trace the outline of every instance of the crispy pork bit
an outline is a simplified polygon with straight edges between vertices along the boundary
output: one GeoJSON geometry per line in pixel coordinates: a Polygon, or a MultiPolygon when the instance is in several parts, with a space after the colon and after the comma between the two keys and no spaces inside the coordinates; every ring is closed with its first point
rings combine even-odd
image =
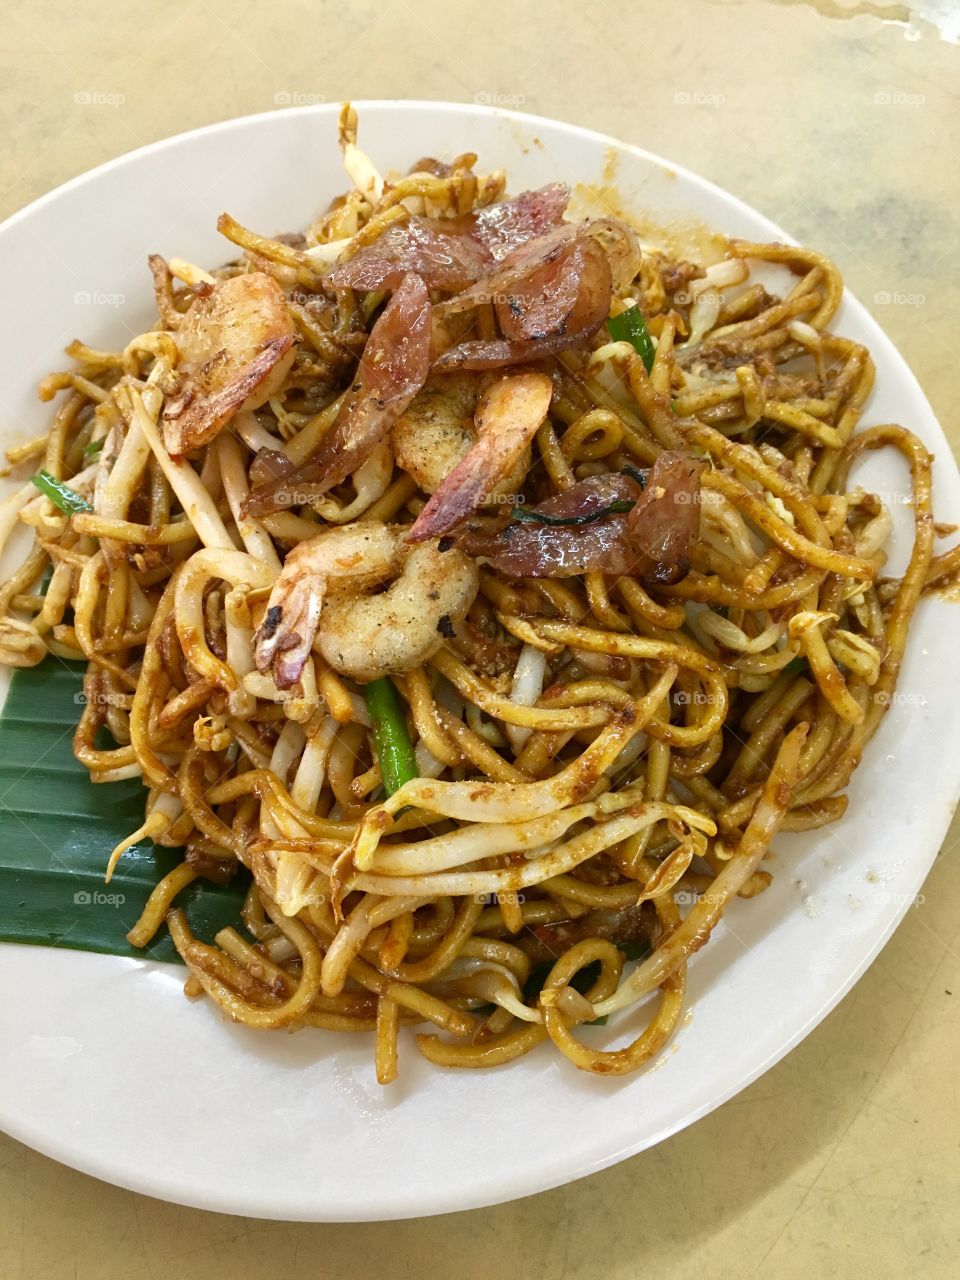
{"type": "Polygon", "coordinates": [[[584,939],[597,937],[611,941],[623,947],[639,947],[650,943],[653,930],[649,914],[640,906],[632,905],[618,910],[594,909],[577,918],[553,924],[534,926],[532,931],[536,939],[546,948],[549,955],[557,956],[584,939]]]}
{"type": "Polygon", "coordinates": [[[165,401],[162,418],[165,445],[172,456],[179,456],[211,442],[237,411],[259,407],[280,388],[295,358],[296,330],[281,288],[266,273],[254,272],[216,283],[189,306],[174,336],[179,353],[180,388],[165,401]]]}

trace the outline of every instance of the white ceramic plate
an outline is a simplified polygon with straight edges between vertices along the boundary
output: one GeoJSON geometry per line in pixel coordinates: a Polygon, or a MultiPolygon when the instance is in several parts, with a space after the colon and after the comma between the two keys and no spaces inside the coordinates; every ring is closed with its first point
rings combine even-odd
{"type": "MultiPolygon", "coordinates": [[[[191,1006],[181,994],[183,971],[172,966],[58,950],[0,946],[0,1123],[11,1135],[72,1166],[138,1191],[213,1210],[284,1219],[355,1220],[425,1215],[495,1203],[563,1183],[636,1153],[706,1114],[769,1068],[817,1024],[866,969],[913,900],[946,831],[960,780],[960,753],[943,750],[954,734],[958,684],[942,677],[956,655],[957,608],[933,598],[923,603],[912,636],[900,692],[853,782],[848,816],[826,831],[779,840],[773,888],[751,903],[738,902],[691,968],[689,1019],[656,1068],[618,1082],[583,1075],[547,1048],[495,1072],[442,1072],[402,1045],[401,1081],[384,1091],[375,1083],[370,1040],[315,1032],[267,1036],[225,1024],[210,1005],[191,1006]]],[[[2,346],[3,444],[35,434],[47,415],[34,396],[38,377],[62,364],[61,348],[74,336],[114,347],[149,324],[153,305],[144,258],[151,250],[215,264],[229,255],[214,226],[222,209],[265,233],[301,228],[345,183],[336,146],[336,107],[323,106],[252,117],[202,129],[138,151],[71,182],[12,218],[0,231],[0,274],[17,324],[2,346]]],[[[666,218],[692,214],[720,231],[756,239],[787,238],[777,227],[723,191],[640,150],[571,126],[486,108],[434,103],[361,104],[361,143],[383,167],[401,169],[425,154],[480,153],[482,168],[506,167],[513,191],[555,180],[601,182],[608,147],[620,152],[616,183],[627,206],[666,218]]],[[[925,398],[897,351],[860,304],[848,295],[834,327],[872,349],[879,376],[864,422],[902,421],[935,451],[939,518],[960,520],[960,485],[948,446],[925,398]]],[[[869,484],[888,493],[905,491],[904,467],[883,455],[870,461],[869,484]]]]}

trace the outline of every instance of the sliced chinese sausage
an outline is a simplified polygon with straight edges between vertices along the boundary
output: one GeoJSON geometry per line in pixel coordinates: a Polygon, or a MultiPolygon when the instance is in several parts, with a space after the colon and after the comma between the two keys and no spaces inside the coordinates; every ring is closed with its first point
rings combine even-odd
{"type": "Polygon", "coordinates": [[[691,550],[699,532],[701,463],[678,451],[664,451],[647,474],[644,488],[629,475],[590,476],[558,495],[530,509],[523,521],[517,520],[500,527],[468,527],[457,535],[458,545],[470,554],[486,559],[492,566],[511,577],[561,577],[578,575],[595,570],[613,575],[636,574],[651,586],[668,585],[681,580],[689,570],[691,550]]]}
{"type": "Polygon", "coordinates": [[[596,332],[608,316],[612,292],[612,277],[608,258],[596,240],[566,223],[536,241],[531,241],[505,258],[499,269],[460,296],[436,308],[441,316],[452,310],[492,301],[501,330],[502,337],[462,342],[442,353],[434,365],[439,370],[495,368],[534,360],[582,344],[596,332]]]}
{"type": "Polygon", "coordinates": [[[402,281],[372,328],[351,387],[333,424],[308,462],[251,491],[244,505],[245,513],[260,515],[291,505],[300,505],[321,496],[355,471],[370,455],[424,384],[429,368],[431,309],[428,292],[421,278],[410,272],[402,281]]]}

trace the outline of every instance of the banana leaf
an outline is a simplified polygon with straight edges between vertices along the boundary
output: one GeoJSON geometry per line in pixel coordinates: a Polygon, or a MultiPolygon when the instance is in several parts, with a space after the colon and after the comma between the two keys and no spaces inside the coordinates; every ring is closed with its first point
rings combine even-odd
{"type": "MultiPolygon", "coordinates": [[[[182,853],[143,841],[124,855],[109,885],[104,885],[104,871],[111,849],[142,823],[146,793],[139,779],[103,784],[92,784],[86,769],[72,757],[71,738],[81,711],[83,667],[51,657],[35,668],[15,670],[0,718],[0,940],[175,961],[180,960],[164,928],[149,947],[133,949],[125,939],[154,886],[182,857],[182,853]]],[[[196,935],[209,941],[219,928],[237,923],[249,876],[242,868],[228,887],[198,879],[179,896],[196,935]]]]}

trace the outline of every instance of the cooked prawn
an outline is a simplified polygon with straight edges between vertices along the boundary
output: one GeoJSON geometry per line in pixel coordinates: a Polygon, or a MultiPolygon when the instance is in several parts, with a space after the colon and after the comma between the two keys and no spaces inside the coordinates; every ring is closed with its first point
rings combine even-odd
{"type": "Polygon", "coordinates": [[[281,689],[289,688],[298,681],[313,644],[329,579],[354,576],[374,581],[382,580],[393,565],[396,547],[396,535],[380,521],[362,521],[345,527],[331,529],[296,545],[288,554],[273,587],[263,620],[254,638],[256,666],[262,674],[272,669],[276,686],[281,689]]]}
{"type": "Polygon", "coordinates": [[[180,385],[174,394],[168,397],[163,410],[164,443],[172,456],[178,456],[211,442],[236,411],[258,408],[281,387],[295,358],[296,329],[282,290],[270,276],[259,271],[217,282],[196,298],[184,315],[175,335],[179,359],[180,385]]]}
{"type": "MultiPolygon", "coordinates": [[[[390,441],[396,464],[414,478],[425,493],[433,495],[476,443],[478,434],[474,419],[482,376],[472,373],[437,376],[428,382],[393,426],[390,441]]],[[[530,464],[530,447],[526,446],[509,473],[484,496],[487,502],[498,502],[505,495],[518,493],[530,464]]]]}
{"type": "Polygon", "coordinates": [[[385,674],[398,674],[419,667],[437,651],[454,623],[464,618],[479,590],[479,575],[475,561],[455,547],[440,551],[437,539],[411,548],[398,536],[397,545],[398,576],[385,591],[370,595],[371,584],[345,583],[332,590],[324,605],[316,637],[316,646],[330,667],[364,684],[385,674]]]}
{"type": "Polygon", "coordinates": [[[415,542],[446,533],[489,498],[495,487],[518,463],[547,414],[552,396],[552,382],[546,374],[530,371],[498,378],[482,393],[475,415],[478,438],[426,504],[410,532],[409,540],[415,542]]]}
{"type": "Polygon", "coordinates": [[[278,689],[290,688],[298,680],[315,641],[327,662],[340,672],[363,682],[418,666],[440,646],[447,625],[464,617],[478,592],[479,580],[475,561],[455,547],[441,553],[436,540],[413,549],[404,542],[404,528],[369,520],[327,531],[301,543],[289,553],[272,591],[264,618],[254,639],[257,668],[263,673],[271,669],[278,689]],[[383,593],[367,594],[393,577],[395,581],[383,593]]]}

